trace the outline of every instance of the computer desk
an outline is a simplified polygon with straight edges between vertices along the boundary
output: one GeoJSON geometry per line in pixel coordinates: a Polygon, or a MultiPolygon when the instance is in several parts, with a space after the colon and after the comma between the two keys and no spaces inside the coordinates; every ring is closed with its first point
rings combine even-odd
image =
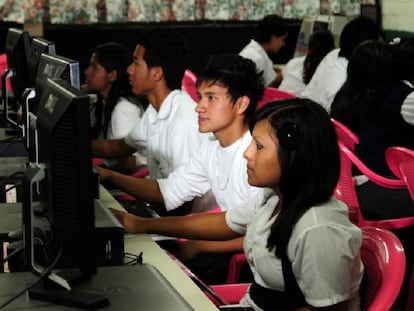
{"type": "MultiPolygon", "coordinates": [[[[125,236],[124,248],[126,252],[138,255],[141,251],[143,254],[143,262],[155,266],[174,287],[193,308],[197,311],[201,311],[218,310],[216,306],[209,300],[201,290],[167,254],[148,234],[129,234],[125,236]]],[[[123,207],[120,205],[104,187],[100,187],[100,198],[105,206],[124,211],[123,207]]]]}

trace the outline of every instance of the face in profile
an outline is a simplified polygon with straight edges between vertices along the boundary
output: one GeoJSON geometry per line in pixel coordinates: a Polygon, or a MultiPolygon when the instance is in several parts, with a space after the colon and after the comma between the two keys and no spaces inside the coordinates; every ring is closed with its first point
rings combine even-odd
{"type": "Polygon", "coordinates": [[[203,133],[212,132],[218,135],[229,130],[237,113],[237,107],[232,101],[227,88],[216,83],[212,83],[209,81],[204,81],[198,88],[199,99],[196,107],[196,111],[198,114],[199,131],[203,133]]]}
{"type": "Polygon", "coordinates": [[[128,66],[127,71],[132,91],[136,95],[147,95],[148,91],[154,87],[153,79],[151,79],[151,72],[152,70],[148,68],[146,61],[144,59],[145,48],[138,45],[134,52],[133,62],[128,66]]]}
{"type": "Polygon", "coordinates": [[[250,185],[260,187],[268,187],[277,190],[281,175],[281,171],[278,153],[279,144],[277,139],[274,134],[274,130],[266,119],[264,119],[255,124],[252,134],[252,141],[243,154],[247,161],[247,167],[248,181],[250,185]]]}
{"type": "Polygon", "coordinates": [[[116,70],[109,72],[100,64],[98,59],[95,54],[92,54],[89,65],[84,72],[87,85],[89,90],[97,92],[103,94],[109,93],[111,86],[112,81],[116,78],[116,70]]]}

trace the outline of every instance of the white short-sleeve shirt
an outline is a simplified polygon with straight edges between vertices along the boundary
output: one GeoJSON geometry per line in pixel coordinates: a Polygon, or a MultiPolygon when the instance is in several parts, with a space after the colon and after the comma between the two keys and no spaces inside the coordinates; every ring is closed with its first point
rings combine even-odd
{"type": "Polygon", "coordinates": [[[290,92],[290,93],[294,94],[299,97],[303,91],[306,85],[303,81],[303,71],[304,63],[306,56],[292,58],[286,65],[282,70],[283,78],[281,83],[278,88],[284,91],[290,92]]]}
{"type": "Polygon", "coordinates": [[[217,203],[223,211],[229,210],[239,205],[257,193],[260,189],[249,185],[247,179],[247,161],[243,157],[243,153],[251,141],[251,133],[247,131],[244,136],[229,146],[224,148],[220,146],[219,141],[212,135],[208,137],[204,137],[200,147],[195,153],[187,164],[180,167],[169,175],[167,179],[159,179],[158,182],[164,201],[167,210],[171,210],[176,208],[198,196],[203,196],[210,188],[215,198],[217,203]]]}
{"type": "Polygon", "coordinates": [[[251,41],[240,51],[239,55],[245,58],[250,59],[255,62],[258,71],[263,71],[264,84],[267,86],[273,81],[274,81],[277,75],[273,67],[273,63],[269,56],[260,44],[256,40],[251,39],[251,41]]]}
{"type": "Polygon", "coordinates": [[[125,138],[125,142],[130,146],[137,149],[143,148],[147,148],[147,160],[151,178],[155,179],[167,177],[172,171],[189,160],[192,153],[198,149],[202,135],[198,130],[198,118],[195,112],[196,104],[187,93],[180,90],[173,90],[165,99],[158,112],[150,104],[144,114],[142,120],[125,138]]]}
{"type": "MultiPolygon", "coordinates": [[[[143,108],[124,97],[120,97],[111,114],[111,119],[108,127],[107,138],[110,139],[119,139],[123,138],[135,127],[141,122],[142,122],[143,108]]],[[[145,165],[146,163],[146,157],[145,150],[141,150],[140,152],[136,152],[135,156],[139,161],[140,164],[145,165]]],[[[117,163],[117,160],[113,159],[103,159],[105,164],[110,167],[117,163]]]]}
{"type": "MultiPolygon", "coordinates": [[[[288,246],[287,254],[292,266],[292,271],[307,302],[312,306],[321,307],[332,305],[347,300],[351,301],[348,310],[359,311],[359,286],[363,272],[363,267],[359,253],[362,241],[361,230],[349,221],[347,206],[332,197],[329,202],[311,208],[302,216],[294,227],[288,246]]],[[[271,216],[278,201],[277,196],[267,189],[245,204],[226,213],[226,220],[230,228],[240,233],[245,232],[244,250],[256,283],[264,287],[284,291],[284,281],[281,260],[275,256],[274,250],[269,251],[267,247],[267,239],[270,233],[270,228],[276,216],[271,216]]],[[[247,293],[241,303],[247,305],[254,304],[247,293]]]]}
{"type": "Polygon", "coordinates": [[[323,106],[328,113],[330,112],[332,102],[337,92],[341,88],[347,77],[347,70],[348,60],[344,57],[339,56],[339,49],[335,49],[330,52],[322,59],[310,81],[302,92],[301,97],[308,98],[323,106]]]}

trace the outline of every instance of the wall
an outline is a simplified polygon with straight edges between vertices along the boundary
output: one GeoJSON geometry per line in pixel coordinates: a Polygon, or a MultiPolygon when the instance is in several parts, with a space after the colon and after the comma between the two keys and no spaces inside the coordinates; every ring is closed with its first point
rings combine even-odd
{"type": "Polygon", "coordinates": [[[388,30],[403,31],[414,32],[414,0],[383,0],[382,6],[383,24],[384,29],[388,30]]]}

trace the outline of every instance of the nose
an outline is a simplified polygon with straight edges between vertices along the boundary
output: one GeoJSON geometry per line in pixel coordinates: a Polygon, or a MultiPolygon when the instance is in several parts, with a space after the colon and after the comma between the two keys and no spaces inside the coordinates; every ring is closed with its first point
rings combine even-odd
{"type": "Polygon", "coordinates": [[[253,140],[252,141],[243,153],[243,157],[247,160],[251,159],[252,154],[252,150],[253,140]]]}
{"type": "Polygon", "coordinates": [[[133,67],[132,69],[133,65],[132,62],[127,68],[126,72],[127,72],[128,75],[131,75],[133,72],[133,67]]]}
{"type": "Polygon", "coordinates": [[[205,110],[205,105],[203,100],[202,97],[199,97],[199,98],[196,104],[195,110],[196,112],[200,112],[204,110],[205,110]]]}

